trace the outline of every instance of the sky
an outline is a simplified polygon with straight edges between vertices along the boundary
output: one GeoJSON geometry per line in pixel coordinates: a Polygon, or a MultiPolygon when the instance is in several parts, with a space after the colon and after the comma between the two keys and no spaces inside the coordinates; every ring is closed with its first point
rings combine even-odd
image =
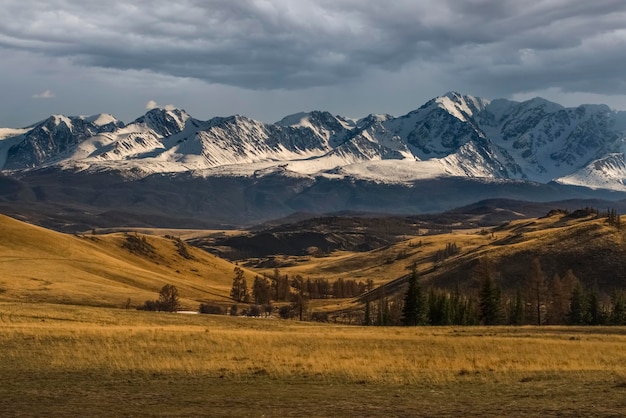
{"type": "Polygon", "coordinates": [[[200,119],[238,114],[271,123],[299,111],[322,110],[349,117],[363,117],[371,113],[387,113],[398,117],[449,91],[492,99],[524,100],[538,96],[569,106],[587,103],[604,103],[615,109],[626,110],[626,3],[622,0],[387,0],[132,0],[2,0],[0,19],[0,127],[24,127],[54,114],[87,115],[107,112],[128,123],[154,106],[175,106],[200,119]]]}

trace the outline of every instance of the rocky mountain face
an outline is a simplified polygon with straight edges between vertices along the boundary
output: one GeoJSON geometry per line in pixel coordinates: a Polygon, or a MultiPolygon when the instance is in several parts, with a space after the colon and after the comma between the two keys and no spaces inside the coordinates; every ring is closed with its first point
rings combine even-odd
{"type": "Polygon", "coordinates": [[[604,105],[583,105],[576,108],[566,108],[539,98],[520,103],[501,99],[491,101],[455,93],[448,93],[403,116],[371,115],[357,121],[319,111],[291,115],[274,124],[267,124],[241,116],[196,120],[181,110],[154,109],[127,125],[109,117],[94,118],[55,116],[32,126],[26,133],[0,141],[1,168],[7,171],[55,165],[63,168],[126,170],[147,174],[203,171],[201,175],[252,175],[278,168],[297,176],[348,176],[384,182],[401,182],[446,176],[497,179],[521,179],[543,183],[553,180],[576,185],[626,191],[622,167],[616,159],[624,159],[626,131],[626,112],[613,111],[604,105]],[[378,161],[403,160],[404,177],[398,178],[377,166],[378,161]]]}
{"type": "MultiPolygon", "coordinates": [[[[19,138],[18,142],[4,150],[3,169],[18,169],[39,167],[57,162],[60,158],[69,157],[74,150],[83,142],[90,138],[106,132],[111,133],[123,127],[123,123],[108,115],[99,115],[90,118],[80,117],[68,117],[60,115],[55,115],[37,124],[17,138],[12,138],[14,143],[19,138]]],[[[4,145],[2,140],[0,148],[4,145]]]]}
{"type": "MultiPolygon", "coordinates": [[[[198,213],[214,213],[225,208],[218,205],[209,210],[204,203],[184,197],[170,186],[154,186],[155,183],[188,181],[203,182],[205,188],[220,192],[214,185],[235,184],[245,209],[235,208],[237,223],[257,212],[261,220],[311,206],[320,210],[422,211],[446,209],[490,197],[536,198],[557,187],[561,197],[593,197],[605,193],[619,199],[626,190],[626,112],[614,111],[603,105],[583,105],[571,109],[539,98],[521,102],[500,99],[488,100],[451,92],[432,100],[403,116],[373,115],[355,120],[319,111],[291,115],[274,124],[263,123],[242,116],[220,117],[205,121],[196,119],[179,109],[154,109],[127,125],[108,115],[85,117],[54,116],[24,129],[0,129],[0,169],[6,184],[16,187],[10,178],[25,182],[19,186],[32,192],[15,195],[0,188],[0,200],[34,198],[40,202],[54,200],[69,202],[73,199],[54,185],[54,179],[63,178],[67,188],[79,183],[83,191],[97,178],[115,179],[115,184],[139,191],[142,184],[171,191],[182,206],[177,209],[193,217],[198,213]],[[397,205],[388,194],[391,189],[413,197],[397,205]]],[[[118,206],[137,209],[137,200],[121,190],[116,196],[127,196],[123,202],[111,195],[107,204],[97,193],[89,203],[81,199],[79,204],[106,207],[116,201],[118,206]]]]}

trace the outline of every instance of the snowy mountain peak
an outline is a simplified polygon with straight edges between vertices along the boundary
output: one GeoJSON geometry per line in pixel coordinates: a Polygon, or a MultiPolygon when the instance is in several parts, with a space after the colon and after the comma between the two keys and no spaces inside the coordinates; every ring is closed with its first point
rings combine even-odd
{"type": "Polygon", "coordinates": [[[554,112],[563,109],[563,106],[557,103],[548,100],[541,97],[537,97],[521,102],[521,105],[527,107],[539,107],[549,112],[554,112]]]}
{"type": "Polygon", "coordinates": [[[286,116],[275,124],[276,125],[286,127],[307,127],[316,130],[322,127],[337,130],[354,128],[355,124],[354,121],[350,121],[349,119],[333,115],[329,112],[323,111],[313,111],[309,112],[301,112],[286,116]]]}
{"type": "Polygon", "coordinates": [[[292,127],[307,126],[311,123],[309,121],[312,112],[300,112],[286,116],[274,124],[281,126],[288,127],[292,127]]]}
{"type": "Polygon", "coordinates": [[[143,125],[152,130],[162,137],[166,137],[181,132],[184,128],[187,121],[191,118],[185,111],[180,109],[159,108],[155,108],[150,110],[143,116],[135,120],[133,124],[143,125]]]}
{"type": "Polygon", "coordinates": [[[97,126],[103,126],[111,124],[118,124],[121,122],[110,114],[104,113],[88,116],[83,118],[86,122],[91,123],[97,126]]]}
{"type": "Polygon", "coordinates": [[[476,114],[484,110],[489,103],[489,101],[471,96],[464,95],[454,92],[449,92],[444,95],[437,98],[434,101],[439,107],[445,110],[458,119],[462,121],[468,121],[476,114]]]}
{"type": "Polygon", "coordinates": [[[73,128],[73,124],[71,118],[63,115],[58,114],[50,117],[46,122],[49,122],[52,126],[56,127],[62,124],[63,124],[71,131],[73,128]]]}
{"type": "Polygon", "coordinates": [[[290,175],[339,177],[343,175],[385,182],[448,176],[495,179],[521,179],[544,183],[554,180],[564,183],[626,191],[626,112],[611,111],[606,105],[583,105],[570,109],[541,98],[519,102],[503,99],[488,100],[455,92],[449,92],[400,117],[383,114],[371,114],[357,121],[322,111],[301,112],[290,115],[271,125],[238,115],[201,121],[190,117],[183,109],[154,108],[127,126],[108,114],[77,117],[55,115],[24,130],[0,130],[0,163],[0,169],[16,170],[49,166],[77,169],[114,170],[136,174],[192,172],[204,175],[258,175],[262,173],[286,173],[290,175]],[[401,175],[393,170],[395,163],[401,164],[401,175]]]}
{"type": "Polygon", "coordinates": [[[367,127],[373,124],[382,123],[394,119],[393,115],[385,114],[369,114],[369,115],[356,121],[356,126],[360,128],[367,127]]]}

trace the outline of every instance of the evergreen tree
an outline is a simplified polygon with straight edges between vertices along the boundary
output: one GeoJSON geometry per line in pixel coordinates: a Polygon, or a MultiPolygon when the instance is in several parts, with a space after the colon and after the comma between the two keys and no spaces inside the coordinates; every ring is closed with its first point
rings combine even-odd
{"type": "Polygon", "coordinates": [[[460,325],[477,325],[479,322],[478,318],[478,314],[475,301],[471,298],[466,298],[463,303],[462,312],[462,319],[460,325]]]}
{"type": "Polygon", "coordinates": [[[480,315],[480,319],[484,325],[495,325],[500,324],[503,316],[501,298],[501,290],[496,284],[491,274],[487,274],[483,279],[479,297],[480,315]]]}
{"type": "Polygon", "coordinates": [[[587,292],[586,296],[587,302],[587,323],[590,325],[602,325],[605,323],[605,319],[606,315],[602,306],[597,289],[595,287],[587,292]]]}
{"type": "Polygon", "coordinates": [[[418,279],[417,267],[413,265],[412,272],[408,280],[408,288],[404,300],[404,304],[402,312],[402,324],[408,326],[424,325],[426,308],[424,298],[421,287],[419,284],[418,279]]]}
{"type": "Polygon", "coordinates": [[[587,313],[586,300],[585,296],[584,291],[580,283],[577,283],[574,288],[571,295],[570,303],[570,307],[569,311],[567,315],[568,323],[572,325],[582,325],[587,323],[587,313]]]}
{"type": "Polygon", "coordinates": [[[434,325],[450,325],[453,323],[453,319],[450,296],[446,293],[441,291],[436,291],[432,288],[429,292],[427,305],[428,307],[427,323],[434,325]]]}
{"type": "Polygon", "coordinates": [[[257,275],[254,279],[253,285],[252,292],[253,299],[255,304],[260,305],[264,305],[270,303],[271,297],[271,289],[270,285],[268,281],[265,277],[261,277],[257,275]]]}
{"type": "Polygon", "coordinates": [[[610,321],[611,325],[626,325],[626,301],[623,293],[614,291],[611,297],[611,312],[610,321]]]}
{"type": "Polygon", "coordinates": [[[233,279],[233,283],[230,294],[231,298],[238,302],[249,303],[250,299],[246,280],[244,276],[244,272],[240,267],[235,267],[234,270],[235,276],[233,279]]]}
{"type": "Polygon", "coordinates": [[[565,323],[569,301],[564,293],[563,284],[558,274],[555,274],[549,284],[548,289],[548,294],[550,299],[547,311],[546,323],[550,324],[561,324],[565,323]]]}
{"type": "Polygon", "coordinates": [[[377,325],[382,326],[389,325],[389,305],[384,286],[380,286],[378,290],[379,296],[378,317],[377,321],[377,325]]]}
{"type": "Polygon", "coordinates": [[[454,290],[450,297],[450,307],[451,323],[455,325],[462,325],[462,299],[458,283],[456,283],[454,290]]]}
{"type": "MultiPolygon", "coordinates": [[[[365,305],[364,320],[364,325],[371,325],[372,321],[371,314],[371,303],[368,299],[365,305]]],[[[374,288],[374,282],[371,278],[366,281],[366,291],[372,291],[374,288]]]]}

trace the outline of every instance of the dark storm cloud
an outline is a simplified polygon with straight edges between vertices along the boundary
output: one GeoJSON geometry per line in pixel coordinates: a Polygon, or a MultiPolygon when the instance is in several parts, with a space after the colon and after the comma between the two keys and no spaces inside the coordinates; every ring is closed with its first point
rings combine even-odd
{"type": "Polygon", "coordinates": [[[42,1],[4,0],[0,26],[0,47],[70,60],[80,66],[144,71],[252,89],[296,89],[305,87],[338,85],[365,76],[373,71],[385,71],[392,75],[402,69],[427,65],[445,80],[457,80],[471,91],[473,86],[502,95],[549,88],[600,93],[626,93],[623,68],[626,64],[626,4],[620,0],[550,0],[525,2],[508,0],[369,1],[353,0],[206,0],[166,1],[160,0],[124,2],[115,0],[94,2],[52,0],[42,1]]]}

